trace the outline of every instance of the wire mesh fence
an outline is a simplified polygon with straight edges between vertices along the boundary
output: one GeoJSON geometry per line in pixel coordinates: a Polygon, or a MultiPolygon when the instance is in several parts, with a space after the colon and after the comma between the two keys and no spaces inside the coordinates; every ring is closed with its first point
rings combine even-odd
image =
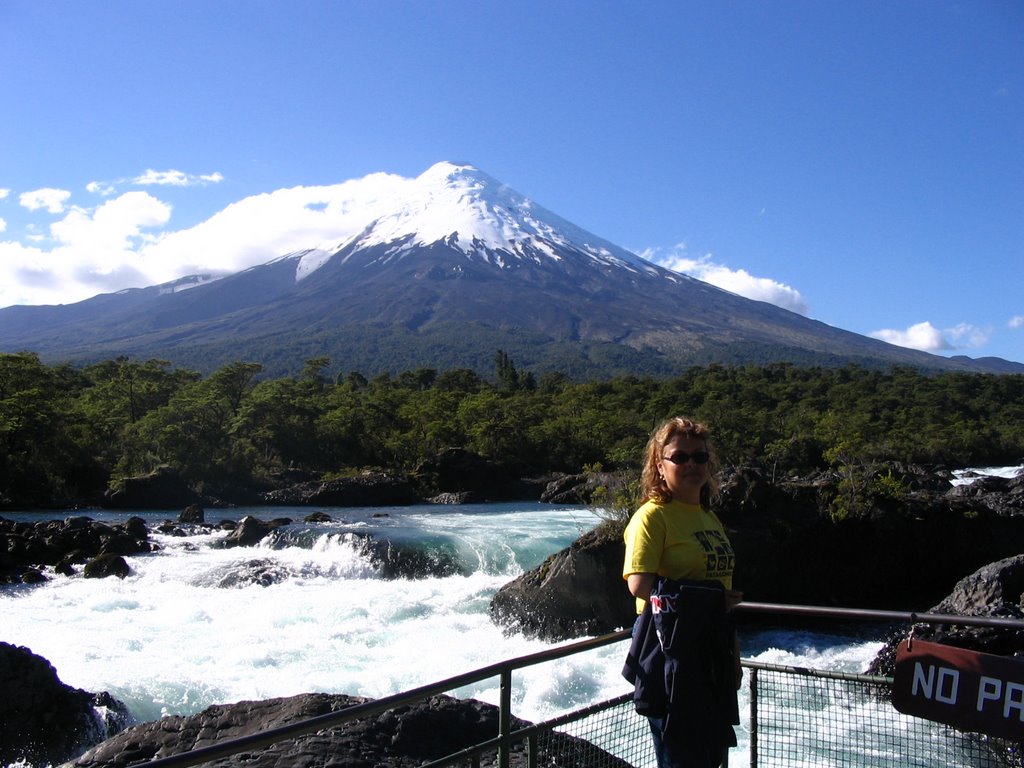
{"type": "MultiPolygon", "coordinates": [[[[737,729],[741,745],[730,753],[729,766],[736,768],[893,768],[1023,768],[1020,745],[962,731],[895,711],[891,703],[889,678],[748,662],[749,704],[737,729]]],[[[646,719],[636,714],[629,694],[512,732],[509,765],[514,768],[540,766],[571,768],[655,768],[656,760],[646,719]]],[[[490,766],[498,764],[496,749],[469,759],[446,761],[444,765],[490,766]]]]}
{"type": "Polygon", "coordinates": [[[760,664],[750,664],[751,703],[749,721],[751,767],[824,768],[855,766],[874,767],[889,766],[932,768],[1018,768],[1022,765],[1019,745],[978,734],[963,733],[945,725],[902,714],[891,706],[891,683],[887,678],[760,664]]]}

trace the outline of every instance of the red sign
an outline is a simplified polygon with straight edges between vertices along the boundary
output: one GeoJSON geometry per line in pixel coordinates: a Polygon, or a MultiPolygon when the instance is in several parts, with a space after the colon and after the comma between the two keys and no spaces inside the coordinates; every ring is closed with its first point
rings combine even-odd
{"type": "Polygon", "coordinates": [[[917,640],[904,641],[898,646],[893,680],[892,703],[897,711],[950,725],[962,730],[1024,742],[1024,660],[988,654],[917,640]]]}

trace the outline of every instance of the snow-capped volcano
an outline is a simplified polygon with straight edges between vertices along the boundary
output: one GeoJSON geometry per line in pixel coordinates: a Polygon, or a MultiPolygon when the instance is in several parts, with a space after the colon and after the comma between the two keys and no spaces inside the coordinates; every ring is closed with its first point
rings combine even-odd
{"type": "Polygon", "coordinates": [[[615,373],[668,373],[698,362],[763,362],[771,360],[821,364],[863,362],[971,369],[972,365],[898,347],[837,329],[769,304],[749,300],[657,266],[557,216],[469,164],[436,163],[416,179],[386,178],[386,192],[363,198],[356,194],[337,207],[344,234],[330,246],[313,245],[214,281],[187,278],[171,284],[104,295],[68,306],[0,308],[0,351],[37,350],[45,359],[78,360],[128,355],[156,357],[203,370],[239,360],[261,361],[270,373],[297,372],[308,358],[327,356],[340,368],[372,374],[384,371],[462,367],[488,373],[499,348],[534,370],[557,370],[577,376],[605,376],[615,373]]]}
{"type": "Polygon", "coordinates": [[[348,243],[356,250],[379,245],[388,246],[381,258],[386,260],[408,254],[419,248],[442,243],[467,255],[504,266],[520,258],[537,262],[543,259],[561,260],[567,250],[585,254],[599,261],[646,268],[650,265],[633,254],[573,225],[472,166],[443,162],[433,166],[413,181],[403,199],[397,200],[395,210],[372,222],[365,231],[348,243]]]}

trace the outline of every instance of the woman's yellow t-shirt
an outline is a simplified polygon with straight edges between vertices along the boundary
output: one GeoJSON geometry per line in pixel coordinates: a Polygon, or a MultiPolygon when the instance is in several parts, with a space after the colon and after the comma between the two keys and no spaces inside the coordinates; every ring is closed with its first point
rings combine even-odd
{"type": "MultiPolygon", "coordinates": [[[[718,580],[727,589],[731,589],[735,557],[724,528],[715,514],[699,506],[673,500],[666,503],[648,501],[635,512],[624,531],[625,549],[623,578],[634,573],[654,573],[667,578],[697,580],[718,580]]],[[[638,614],[641,610],[645,601],[637,599],[638,614]]]]}

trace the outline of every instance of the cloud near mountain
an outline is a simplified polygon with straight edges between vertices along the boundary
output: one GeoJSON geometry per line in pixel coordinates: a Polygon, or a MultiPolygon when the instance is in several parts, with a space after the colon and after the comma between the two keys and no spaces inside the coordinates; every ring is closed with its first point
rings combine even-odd
{"type": "Polygon", "coordinates": [[[941,330],[928,321],[912,325],[904,330],[884,329],[869,333],[870,336],[898,346],[934,353],[960,349],[968,349],[982,346],[988,339],[990,331],[963,322],[952,328],[941,330]]]}
{"type": "Polygon", "coordinates": [[[710,255],[695,259],[686,253],[685,245],[677,245],[670,253],[663,255],[652,249],[645,250],[641,255],[665,268],[690,276],[750,299],[767,302],[803,315],[809,315],[809,308],[799,291],[788,285],[769,278],[757,277],[742,269],[734,270],[722,264],[713,262],[710,255]]]}

